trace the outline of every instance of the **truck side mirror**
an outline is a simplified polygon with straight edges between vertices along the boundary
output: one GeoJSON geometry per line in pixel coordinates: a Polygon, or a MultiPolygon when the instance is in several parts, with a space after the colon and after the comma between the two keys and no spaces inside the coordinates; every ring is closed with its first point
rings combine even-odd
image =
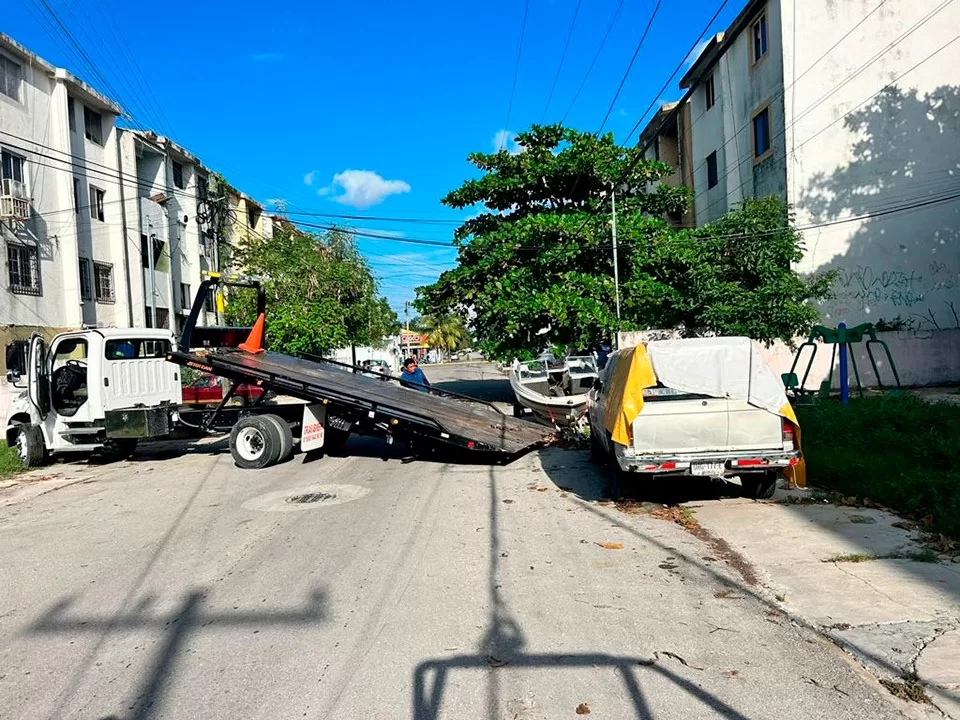
{"type": "Polygon", "coordinates": [[[16,370],[10,370],[6,371],[6,379],[8,383],[15,387],[21,388],[25,386],[19,384],[21,380],[21,374],[16,370]]]}

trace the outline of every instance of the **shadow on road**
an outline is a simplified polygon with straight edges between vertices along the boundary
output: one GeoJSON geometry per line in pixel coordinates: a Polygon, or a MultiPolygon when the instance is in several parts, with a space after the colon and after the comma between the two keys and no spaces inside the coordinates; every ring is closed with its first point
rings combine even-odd
{"type": "Polygon", "coordinates": [[[656,663],[656,658],[613,655],[601,652],[575,653],[531,653],[526,650],[526,641],[520,621],[512,615],[501,594],[500,565],[501,551],[498,510],[499,504],[495,474],[492,468],[489,473],[489,505],[490,539],[488,569],[488,591],[491,610],[490,617],[479,652],[425,660],[414,668],[412,681],[412,720],[439,720],[445,691],[453,672],[459,670],[481,670],[486,672],[486,717],[498,718],[503,716],[501,690],[502,678],[518,669],[545,668],[561,669],[582,668],[587,669],[608,668],[616,672],[623,684],[636,718],[650,718],[652,714],[641,685],[645,673],[654,673],[672,682],[698,700],[707,708],[727,718],[746,720],[745,716],[716,696],[656,663]]]}

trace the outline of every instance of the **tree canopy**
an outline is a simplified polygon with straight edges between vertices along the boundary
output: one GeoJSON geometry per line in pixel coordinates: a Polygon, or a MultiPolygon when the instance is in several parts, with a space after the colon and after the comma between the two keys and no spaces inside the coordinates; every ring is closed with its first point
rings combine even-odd
{"type": "MultiPolygon", "coordinates": [[[[351,345],[377,345],[385,336],[395,334],[399,328],[396,314],[378,291],[377,283],[348,231],[337,230],[314,235],[285,224],[275,229],[273,237],[249,237],[237,247],[235,264],[245,272],[262,277],[267,300],[266,329],[271,348],[282,352],[320,354],[351,345]]],[[[250,293],[233,292],[227,306],[228,322],[249,323],[254,311],[250,293]]]]}
{"type": "Polygon", "coordinates": [[[516,138],[522,152],[472,153],[468,160],[483,173],[442,198],[444,204],[458,209],[482,204],[487,211],[465,222],[455,233],[459,263],[431,285],[418,289],[417,309],[428,314],[470,313],[480,347],[495,358],[528,357],[549,346],[591,347],[620,329],[679,328],[748,335],[764,342],[805,332],[818,315],[808,301],[826,296],[832,277],[803,278],[789,268],[802,254],[801,241],[782,202],[775,199],[750,200],[712,225],[695,229],[677,229],[666,218],[680,218],[690,199],[688,188],[663,183],[674,170],[663,162],[643,160],[641,149],[617,147],[611,133],[600,137],[560,126],[534,126],[516,138]],[[616,320],[610,193],[614,183],[622,321],[616,320]]]}

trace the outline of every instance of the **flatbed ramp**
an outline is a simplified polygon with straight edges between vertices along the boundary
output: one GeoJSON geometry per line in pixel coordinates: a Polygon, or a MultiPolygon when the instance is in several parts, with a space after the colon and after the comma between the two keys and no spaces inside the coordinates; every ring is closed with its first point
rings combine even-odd
{"type": "Polygon", "coordinates": [[[332,363],[323,363],[271,352],[254,354],[239,350],[223,350],[199,356],[190,353],[174,352],[181,364],[197,367],[200,362],[216,373],[237,382],[255,382],[276,392],[290,395],[309,402],[328,402],[365,411],[382,420],[412,423],[422,430],[434,428],[437,435],[474,442],[468,447],[514,456],[542,443],[551,433],[550,429],[504,414],[488,403],[422,392],[346,370],[332,363]]]}

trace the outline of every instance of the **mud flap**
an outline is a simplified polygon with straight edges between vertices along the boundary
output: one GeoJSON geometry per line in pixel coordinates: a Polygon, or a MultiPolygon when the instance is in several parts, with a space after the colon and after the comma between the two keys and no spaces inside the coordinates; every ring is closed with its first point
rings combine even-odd
{"type": "Polygon", "coordinates": [[[318,449],[324,446],[326,408],[322,403],[304,405],[300,445],[301,451],[305,452],[318,449]]]}

